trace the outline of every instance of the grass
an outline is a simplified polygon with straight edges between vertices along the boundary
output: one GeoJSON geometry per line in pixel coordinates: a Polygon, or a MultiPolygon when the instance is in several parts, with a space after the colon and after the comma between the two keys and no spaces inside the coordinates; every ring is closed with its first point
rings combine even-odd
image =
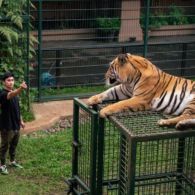
{"type": "Polygon", "coordinates": [[[9,175],[0,175],[0,191],[2,195],[32,195],[37,194],[41,195],[50,194],[65,194],[65,189],[66,187],[64,181],[65,179],[70,177],[71,171],[71,141],[72,131],[69,129],[68,129],[52,134],[42,131],[37,132],[29,136],[21,136],[21,138],[17,150],[17,158],[20,163],[24,166],[24,169],[20,170],[8,167],[9,175]]]}
{"type": "Polygon", "coordinates": [[[78,86],[76,87],[59,88],[48,88],[42,89],[41,93],[43,94],[41,95],[69,95],[78,94],[91,93],[95,92],[96,93],[102,92],[106,90],[106,86],[78,86]]]}

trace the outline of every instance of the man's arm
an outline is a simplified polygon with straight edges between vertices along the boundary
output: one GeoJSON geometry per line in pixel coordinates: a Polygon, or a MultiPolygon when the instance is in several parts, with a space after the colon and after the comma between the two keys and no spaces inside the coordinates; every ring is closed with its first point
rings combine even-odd
{"type": "Polygon", "coordinates": [[[12,91],[7,94],[7,99],[10,99],[20,94],[23,89],[27,89],[27,85],[26,85],[25,81],[23,81],[19,88],[16,89],[12,91]]]}
{"type": "Polygon", "coordinates": [[[20,126],[24,129],[25,128],[25,124],[21,116],[20,126]]]}

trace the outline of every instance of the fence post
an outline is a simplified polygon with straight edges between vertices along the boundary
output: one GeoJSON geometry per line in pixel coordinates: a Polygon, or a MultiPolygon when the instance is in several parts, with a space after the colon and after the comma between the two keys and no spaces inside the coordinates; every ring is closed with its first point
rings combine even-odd
{"type": "Polygon", "coordinates": [[[98,161],[97,170],[97,195],[99,195],[103,194],[103,177],[104,165],[103,167],[104,161],[103,157],[104,149],[104,141],[105,125],[105,119],[99,117],[99,121],[98,136],[98,159],[97,163],[98,161]]]}
{"type": "Polygon", "coordinates": [[[97,184],[97,178],[96,180],[97,173],[97,169],[96,165],[97,161],[97,137],[98,133],[97,133],[99,128],[98,123],[98,114],[96,113],[92,115],[91,121],[91,149],[90,153],[91,152],[90,156],[91,160],[90,175],[90,195],[99,195],[96,190],[97,184]]]}
{"type": "Polygon", "coordinates": [[[128,195],[134,195],[135,193],[135,181],[136,165],[136,143],[135,139],[132,138],[130,141],[129,150],[129,158],[130,156],[129,162],[130,162],[128,166],[128,185],[129,183],[128,191],[128,195]]]}
{"type": "MultiPolygon", "coordinates": [[[[29,37],[30,29],[29,31],[30,21],[30,4],[29,0],[27,0],[27,3],[26,8],[27,6],[26,15],[26,22],[25,20],[26,26],[26,34],[27,38],[25,39],[27,39],[26,46],[26,54],[27,52],[26,59],[26,67],[25,80],[27,84],[29,87],[29,82],[30,84],[29,79],[29,53],[30,51],[29,46],[30,48],[29,43],[30,35],[29,37]]],[[[28,111],[30,111],[30,89],[28,86],[27,90],[27,103],[28,111]]]]}
{"type": "Polygon", "coordinates": [[[78,144],[79,146],[78,136],[79,120],[79,107],[76,103],[76,101],[74,98],[73,109],[73,122],[74,120],[73,127],[73,148],[72,152],[73,152],[72,158],[73,156],[72,163],[72,178],[73,176],[78,174],[78,144]]]}
{"type": "Polygon", "coordinates": [[[40,101],[41,97],[41,74],[42,58],[42,0],[39,0],[38,5],[38,76],[37,74],[38,80],[38,101],[40,101]]]}
{"type": "Polygon", "coordinates": [[[177,178],[176,189],[175,195],[181,195],[182,193],[182,186],[181,188],[182,180],[182,176],[181,176],[183,172],[184,165],[184,161],[185,147],[185,138],[179,138],[178,146],[178,150],[177,165],[177,174],[178,172],[177,178]]]}
{"type": "Polygon", "coordinates": [[[60,74],[61,71],[60,70],[62,54],[60,53],[62,53],[61,50],[56,50],[56,76],[55,74],[56,78],[56,87],[58,85],[60,78],[59,77],[61,73],[60,74]]]}
{"type": "Polygon", "coordinates": [[[185,76],[185,72],[186,62],[187,52],[186,54],[187,48],[187,43],[183,43],[182,46],[182,54],[181,69],[181,73],[180,71],[181,76],[185,76]]]}
{"type": "Polygon", "coordinates": [[[145,15],[144,28],[144,48],[143,55],[145,58],[147,54],[148,44],[148,29],[149,21],[150,7],[150,0],[147,0],[146,3],[145,15]]]}

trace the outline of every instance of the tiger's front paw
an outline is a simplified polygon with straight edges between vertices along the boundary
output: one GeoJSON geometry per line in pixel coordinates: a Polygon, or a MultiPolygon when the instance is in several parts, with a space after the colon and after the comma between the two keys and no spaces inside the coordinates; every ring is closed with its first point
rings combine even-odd
{"type": "Polygon", "coordinates": [[[102,102],[102,100],[101,95],[95,95],[91,97],[87,100],[87,105],[91,106],[94,105],[95,105],[102,102]]]}
{"type": "Polygon", "coordinates": [[[105,107],[106,108],[101,109],[99,113],[99,116],[102,118],[104,118],[112,114],[111,110],[109,108],[105,107]]]}
{"type": "Polygon", "coordinates": [[[157,122],[159,126],[164,126],[169,125],[169,124],[166,119],[161,119],[157,122]]]}
{"type": "Polygon", "coordinates": [[[176,129],[179,130],[186,130],[188,128],[193,127],[193,124],[190,122],[193,122],[189,119],[190,120],[186,119],[188,120],[183,120],[179,121],[176,125],[176,129]]]}

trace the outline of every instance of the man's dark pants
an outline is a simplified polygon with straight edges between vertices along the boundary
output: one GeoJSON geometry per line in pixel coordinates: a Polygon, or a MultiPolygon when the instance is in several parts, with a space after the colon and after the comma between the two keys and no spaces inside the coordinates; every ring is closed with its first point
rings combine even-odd
{"type": "Polygon", "coordinates": [[[0,131],[1,135],[1,140],[0,155],[1,165],[5,165],[7,152],[9,148],[10,161],[14,161],[15,159],[15,155],[16,149],[19,139],[20,135],[20,131],[10,131],[2,130],[0,131]]]}

